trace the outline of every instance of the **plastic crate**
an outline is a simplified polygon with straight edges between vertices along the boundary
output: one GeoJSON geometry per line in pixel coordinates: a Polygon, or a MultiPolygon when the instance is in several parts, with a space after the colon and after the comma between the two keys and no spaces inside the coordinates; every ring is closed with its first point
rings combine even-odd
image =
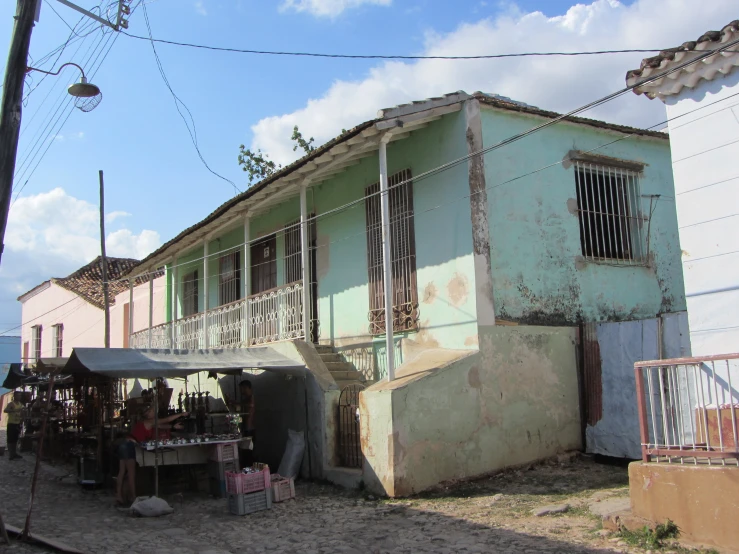
{"type": "Polygon", "coordinates": [[[269,509],[272,507],[272,499],[269,490],[263,490],[258,492],[247,494],[228,494],[228,503],[230,512],[235,515],[246,515],[252,513],[269,509]]]}
{"type": "Polygon", "coordinates": [[[226,481],[226,472],[234,472],[238,471],[236,460],[232,460],[228,461],[222,462],[209,461],[207,465],[208,473],[209,477],[221,481],[226,481]]]}
{"type": "Polygon", "coordinates": [[[280,478],[282,477],[272,480],[271,484],[272,500],[274,502],[281,502],[295,497],[294,478],[280,478]]]}
{"type": "Polygon", "coordinates": [[[226,472],[226,480],[227,492],[230,494],[247,494],[271,488],[270,487],[270,474],[268,466],[264,466],[264,469],[256,473],[246,474],[238,472],[226,472]]]}
{"type": "Polygon", "coordinates": [[[213,449],[209,458],[209,460],[221,462],[234,460],[238,460],[238,454],[237,443],[227,443],[225,444],[219,444],[213,445],[213,449]]]}
{"type": "Polygon", "coordinates": [[[211,495],[217,498],[224,498],[227,496],[226,483],[227,482],[211,478],[209,480],[209,489],[211,495]]]}

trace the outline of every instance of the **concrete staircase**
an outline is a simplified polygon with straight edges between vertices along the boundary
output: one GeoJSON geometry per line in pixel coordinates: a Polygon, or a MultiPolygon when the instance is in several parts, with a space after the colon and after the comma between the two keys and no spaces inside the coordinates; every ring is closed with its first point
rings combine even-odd
{"type": "Polygon", "coordinates": [[[362,374],[355,369],[354,365],[348,362],[330,346],[326,345],[316,345],[315,347],[322,360],[334,379],[340,390],[349,385],[358,384],[365,386],[369,386],[370,382],[367,382],[362,374]]]}

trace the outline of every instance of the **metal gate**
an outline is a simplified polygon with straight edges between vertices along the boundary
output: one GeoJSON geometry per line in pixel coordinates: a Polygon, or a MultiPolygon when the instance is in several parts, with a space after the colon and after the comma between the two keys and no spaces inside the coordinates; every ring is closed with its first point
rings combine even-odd
{"type": "Polygon", "coordinates": [[[354,384],[346,387],[342,390],[339,401],[339,424],[338,429],[339,457],[343,467],[362,468],[362,457],[360,437],[359,402],[359,393],[364,390],[364,386],[360,384],[354,384]]]}

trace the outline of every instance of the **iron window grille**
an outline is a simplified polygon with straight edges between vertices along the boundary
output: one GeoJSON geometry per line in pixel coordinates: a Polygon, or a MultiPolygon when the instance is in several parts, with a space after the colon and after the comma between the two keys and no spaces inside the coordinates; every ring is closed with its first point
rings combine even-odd
{"type": "Polygon", "coordinates": [[[183,279],[182,317],[186,317],[198,313],[198,308],[199,298],[198,300],[199,290],[198,272],[197,270],[185,275],[183,279]]]}
{"type": "Polygon", "coordinates": [[[54,355],[57,357],[62,357],[63,347],[63,324],[55,324],[52,328],[53,335],[54,355]]]}
{"type": "Polygon", "coordinates": [[[33,358],[34,362],[38,362],[41,358],[42,346],[42,325],[32,326],[33,358]]]}
{"type": "Polygon", "coordinates": [[[302,253],[300,220],[286,224],[284,232],[285,260],[284,258],[285,280],[286,284],[302,280],[302,253]]]}
{"type": "MultiPolygon", "coordinates": [[[[405,331],[418,330],[419,310],[416,273],[416,254],[414,229],[413,191],[410,168],[390,176],[388,180],[389,192],[391,250],[393,325],[394,331],[405,331]]],[[[386,332],[384,304],[384,284],[381,205],[378,182],[366,187],[365,196],[370,307],[369,316],[369,330],[371,335],[380,335],[386,332]]]]}
{"type": "Polygon", "coordinates": [[[648,219],[643,216],[641,206],[642,200],[639,173],[632,170],[580,161],[574,161],[580,234],[581,252],[585,259],[592,262],[619,265],[646,265],[648,260],[648,219]]]}
{"type": "Polygon", "coordinates": [[[219,297],[220,305],[228,304],[236,301],[241,298],[241,275],[240,252],[236,251],[219,258],[219,297]]]}

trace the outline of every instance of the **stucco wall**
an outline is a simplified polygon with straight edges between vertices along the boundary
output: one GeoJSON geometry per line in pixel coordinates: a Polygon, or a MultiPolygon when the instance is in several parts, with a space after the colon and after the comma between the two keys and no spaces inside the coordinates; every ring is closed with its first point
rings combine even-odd
{"type": "Polygon", "coordinates": [[[480,351],[447,364],[418,373],[415,378],[403,379],[403,367],[399,368],[399,380],[374,385],[361,394],[362,442],[366,460],[364,473],[367,486],[393,496],[410,495],[447,480],[472,477],[513,465],[522,464],[581,446],[575,342],[575,329],[558,327],[496,327],[480,327],[480,351]]]}
{"type": "MultiPolygon", "coordinates": [[[[21,356],[24,342],[29,342],[29,361],[33,362],[34,348],[32,338],[32,326],[42,325],[42,357],[52,357],[56,355],[52,328],[55,324],[63,324],[63,356],[70,356],[73,347],[79,346],[92,347],[104,347],[104,314],[102,310],[94,306],[75,294],[52,283],[48,287],[22,302],[22,324],[21,356]]],[[[111,311],[111,321],[122,311],[120,306],[112,306],[111,311]]]]}
{"type": "Polygon", "coordinates": [[[669,123],[681,245],[683,252],[683,269],[688,305],[692,350],[694,356],[736,352],[739,343],[739,219],[737,215],[739,204],[739,180],[735,163],[739,155],[739,109],[733,96],[739,91],[739,70],[726,76],[716,75],[713,81],[701,81],[694,89],[684,88],[679,95],[667,97],[667,114],[670,119],[677,118],[669,123]]]}
{"type": "MultiPolygon", "coordinates": [[[[485,170],[488,193],[495,308],[498,317],[534,324],[568,325],[582,321],[598,322],[608,320],[643,319],[660,313],[684,310],[685,306],[673,185],[668,141],[654,138],[630,138],[598,150],[598,154],[647,164],[641,179],[641,195],[662,195],[652,209],[650,250],[654,258],[653,267],[618,267],[577,262],[582,255],[578,215],[571,208],[577,197],[574,170],[570,164],[558,164],[538,172],[532,172],[563,160],[570,150],[587,151],[620,138],[622,134],[581,125],[560,123],[485,155],[485,170]]],[[[541,123],[541,118],[492,110],[482,106],[484,146],[488,147],[541,123]]],[[[643,211],[649,213],[649,198],[643,198],[643,211]]]]}
{"type": "MultiPolygon", "coordinates": [[[[130,302],[129,290],[115,296],[115,302],[111,309],[111,338],[110,345],[114,348],[122,348],[124,344],[124,339],[129,331],[124,320],[124,306],[130,302]]],[[[133,313],[133,325],[134,333],[149,328],[149,310],[150,298],[149,284],[145,283],[134,288],[133,313]]],[[[166,322],[167,286],[166,275],[153,280],[153,326],[166,322]]]]}
{"type": "MultiPolygon", "coordinates": [[[[420,309],[420,332],[401,335],[407,337],[403,351],[397,349],[396,354],[402,361],[405,349],[446,348],[475,348],[477,341],[475,307],[474,271],[469,201],[465,196],[469,194],[467,166],[463,165],[414,181],[413,193],[417,280],[420,309]]],[[[332,340],[339,351],[361,368],[366,364],[375,367],[377,377],[384,376],[384,336],[375,341],[369,334],[369,301],[365,204],[361,201],[352,207],[318,220],[317,229],[318,241],[317,260],[321,342],[332,340]]],[[[387,150],[389,175],[409,168],[414,176],[466,154],[464,111],[460,111],[443,117],[426,128],[414,132],[410,138],[391,143],[387,150]]],[[[379,162],[376,153],[334,178],[313,188],[312,204],[319,215],[365,196],[365,187],[379,181],[379,162]]]]}

